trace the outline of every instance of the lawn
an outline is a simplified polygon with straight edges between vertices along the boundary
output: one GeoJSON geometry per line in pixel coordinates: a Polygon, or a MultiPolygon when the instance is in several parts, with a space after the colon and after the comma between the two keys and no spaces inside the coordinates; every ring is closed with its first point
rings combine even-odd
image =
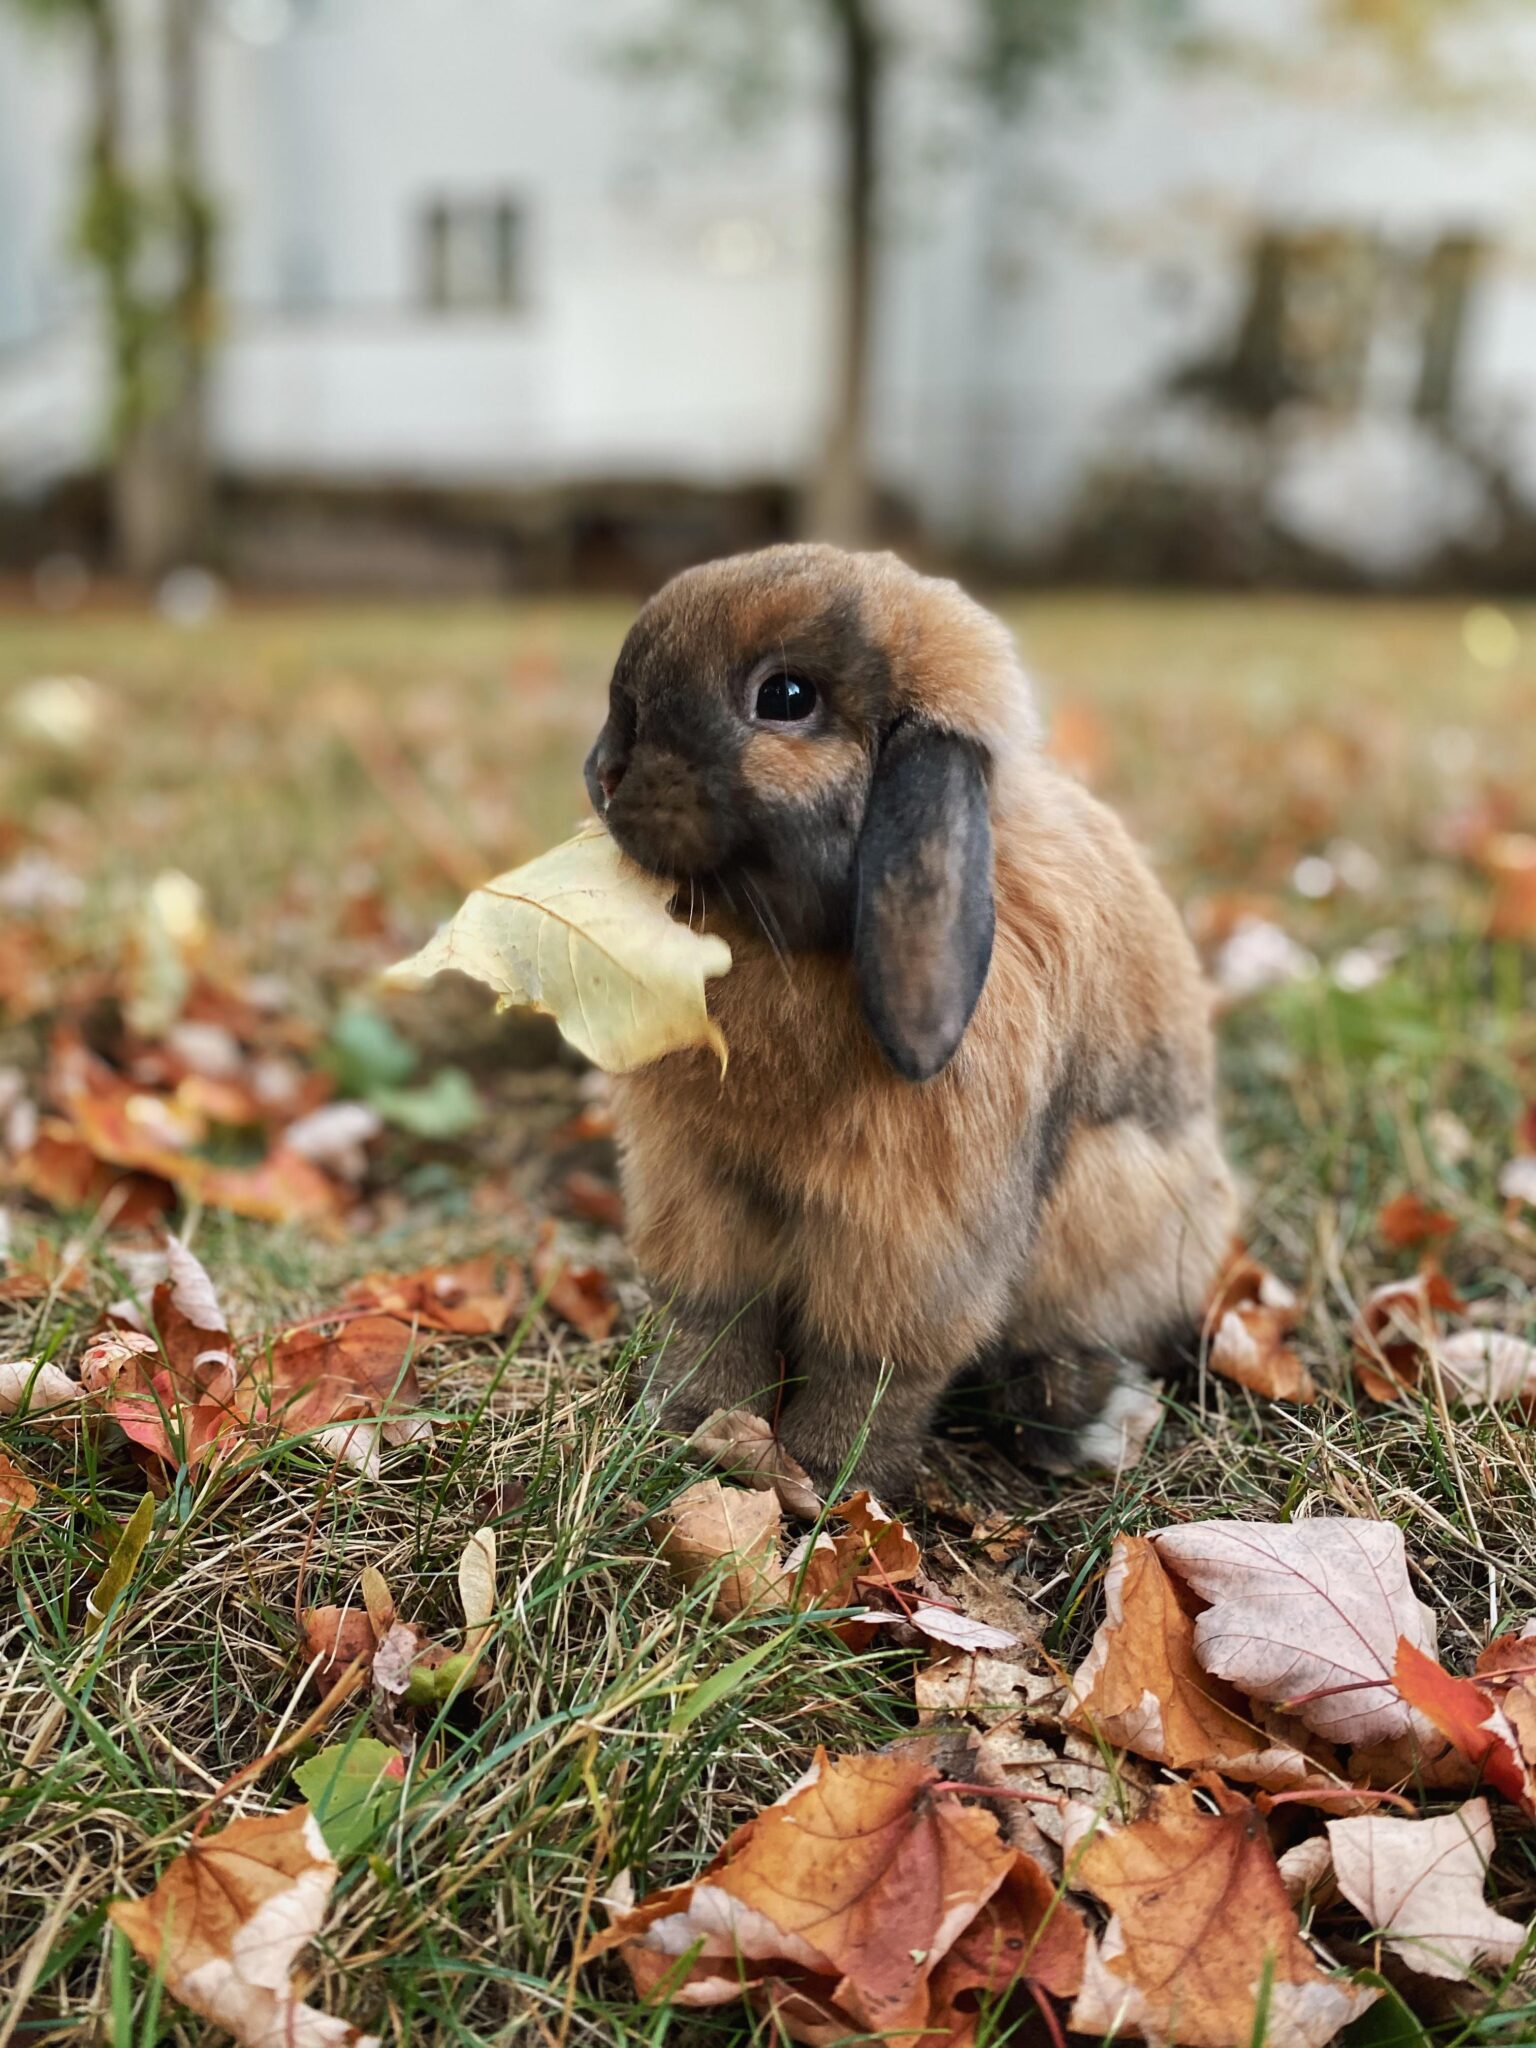
{"type": "MultiPolygon", "coordinates": [[[[0,1972],[15,1988],[0,2043],[223,2039],[163,1995],[105,1918],[109,1899],[148,1889],[213,1795],[313,1714],[299,1611],[351,1600],[372,1565],[411,1622],[455,1640],[458,1557],[477,1527],[497,1530],[501,1592],[483,1683],[418,1721],[406,1790],[345,1859],[307,1995],[395,2044],[744,2041],[738,2009],[695,2018],[637,2005],[618,1966],[573,1961],[612,1881],[679,1882],[803,1770],[815,1747],[866,1751],[913,1732],[912,1650],[851,1650],[805,1615],[718,1622],[661,1567],[647,1520],[697,1472],[627,1416],[621,1390],[643,1304],[613,1225],[612,1160],[599,1093],[549,1031],[464,990],[385,999],[376,970],[417,946],[471,883],[562,838],[585,808],[579,773],[627,615],[622,605],[541,603],[498,609],[242,609],[195,631],[132,615],[0,616],[0,1173],[11,1265],[0,1262],[0,1356],[74,1362],[148,1239],[96,1192],[46,1201],[15,1162],[64,1025],[104,1059],[153,1059],[201,988],[222,990],[288,1070],[373,1096],[387,1114],[331,1216],[282,1223],[231,1214],[207,1191],[175,1212],[238,1333],[280,1332],[339,1303],[357,1280],[490,1254],[539,1271],[503,1335],[421,1335],[416,1365],[435,1437],[386,1452],[374,1477],[333,1463],[311,1435],[254,1432],[227,1463],[137,1462],[116,1430],[0,1421],[0,1442],[37,1491],[8,1548],[0,1711],[0,1972]],[[104,1634],[85,1602],[149,1482],[154,1532],[104,1634]],[[554,1253],[591,1267],[591,1300],[618,1308],[612,1334],[538,1296],[554,1253]]],[[[930,1557],[1005,1581],[1039,1628],[1042,1658],[1075,1665],[1093,1634],[1113,1536],[1201,1516],[1379,1516],[1400,1524],[1451,1669],[1536,1609],[1532,1456],[1518,1416],[1366,1401],[1351,1372],[1350,1320],[1371,1287],[1415,1268],[1377,1225],[1383,1202],[1411,1191],[1448,1216],[1441,1257],[1454,1284],[1503,1328],[1536,1335],[1536,1210],[1501,1201],[1496,1184],[1536,1090],[1536,885],[1497,879],[1517,831],[1536,832],[1536,611],[1276,599],[1168,600],[1084,593],[1004,602],[1051,707],[1056,748],[1134,823],[1228,989],[1221,1022],[1228,1138],[1248,1191],[1248,1240],[1306,1302],[1297,1346],[1321,1389],[1315,1406],[1270,1403],[1204,1371],[1168,1388],[1156,1450],[1119,1481],[1019,1474],[961,1432],[937,1448],[923,1500],[901,1504],[930,1557]],[[1249,988],[1243,960],[1275,961],[1276,979],[1249,988]]],[[[1536,2039],[1536,1992],[1514,1971],[1493,1995],[1435,1994],[1411,2042],[1536,2039]]],[[[293,1804],[293,1766],[367,1717],[351,1700],[227,1797],[219,1819],[293,1804]]],[[[1518,1920],[1536,1908],[1536,1837],[1503,1806],[1490,1895],[1518,1920]]],[[[212,1117],[208,1159],[245,1170],[248,1149],[212,1117]]],[[[1038,2016],[1007,2037],[1047,2041],[1038,2016]]]]}

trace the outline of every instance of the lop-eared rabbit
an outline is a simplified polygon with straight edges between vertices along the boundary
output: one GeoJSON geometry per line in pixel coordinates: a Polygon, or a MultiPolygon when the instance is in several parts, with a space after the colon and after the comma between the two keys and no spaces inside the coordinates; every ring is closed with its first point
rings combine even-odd
{"type": "Polygon", "coordinates": [[[892,555],[782,546],[682,572],[644,606],[623,645],[586,775],[592,801],[627,854],[678,885],[677,911],[729,938],[735,965],[708,993],[730,1051],[726,1075],[707,1049],[672,1054],[616,1083],[620,1150],[632,1245],[662,1317],[646,1392],[683,1429],[723,1406],[775,1417],[782,1444],[824,1487],[845,1471],[888,1494],[909,1488],[936,1403],[958,1378],[985,1389],[1001,1436],[1053,1465],[1114,1461],[1129,1410],[1148,1401],[1138,1369],[1190,1335],[1230,1237],[1234,1195],[1217,1134],[1208,996],[1183,925],[1119,821],[1041,753],[1035,703],[1006,629],[951,582],[919,575],[892,555]]]}

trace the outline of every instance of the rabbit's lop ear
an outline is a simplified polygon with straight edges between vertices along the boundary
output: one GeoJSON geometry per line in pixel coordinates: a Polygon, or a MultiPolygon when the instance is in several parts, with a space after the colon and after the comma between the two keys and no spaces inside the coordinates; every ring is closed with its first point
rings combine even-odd
{"type": "Polygon", "coordinates": [[[896,1071],[912,1081],[928,1080],[945,1068],[961,1041],[987,977],[994,931],[992,838],[988,812],[987,755],[974,741],[916,720],[901,721],[885,741],[877,761],[858,849],[854,956],[864,1011],[875,1038],[896,1071]]]}

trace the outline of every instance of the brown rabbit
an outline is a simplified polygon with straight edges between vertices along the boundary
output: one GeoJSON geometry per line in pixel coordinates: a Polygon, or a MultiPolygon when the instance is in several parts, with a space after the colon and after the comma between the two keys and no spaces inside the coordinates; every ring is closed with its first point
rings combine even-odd
{"type": "Polygon", "coordinates": [[[855,1458],[859,1480],[893,1492],[909,1484],[935,1403],[959,1374],[987,1383],[1000,1420],[1060,1464],[1113,1456],[1139,1362],[1191,1330],[1230,1235],[1234,1196],[1217,1135],[1207,995],[1182,924],[1119,822],[1040,753],[1035,708],[1006,630],[951,583],[920,576],[892,556],[787,545],[681,573],[641,610],[614,668],[608,718],[585,767],[593,802],[626,852],[679,884],[678,907],[730,939],[735,965],[708,993],[730,1049],[726,1075],[706,1050],[671,1055],[617,1083],[621,1155],[634,1249],[666,1319],[650,1392],[684,1428],[720,1406],[777,1414],[784,1446],[826,1485],[855,1458]]]}

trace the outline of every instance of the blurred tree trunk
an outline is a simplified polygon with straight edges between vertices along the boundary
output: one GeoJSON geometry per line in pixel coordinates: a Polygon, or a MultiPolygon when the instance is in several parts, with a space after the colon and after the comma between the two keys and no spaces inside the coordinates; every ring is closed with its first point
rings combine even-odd
{"type": "Polygon", "coordinates": [[[121,387],[127,402],[119,413],[113,493],[115,538],[120,565],[132,575],[149,579],[204,552],[210,508],[207,432],[207,363],[211,330],[213,221],[201,176],[201,115],[197,36],[201,0],[161,0],[161,56],[165,129],[162,140],[165,186],[158,227],[170,282],[162,298],[143,309],[143,359],[133,386],[121,387]]]}
{"type": "Polygon", "coordinates": [[[873,322],[872,296],[878,196],[878,131],[884,56],[868,0],[828,0],[836,37],[840,93],[839,222],[834,314],[836,334],[830,425],[810,494],[810,524],[816,536],[852,547],[868,544],[874,522],[868,446],[868,392],[873,322]]]}

